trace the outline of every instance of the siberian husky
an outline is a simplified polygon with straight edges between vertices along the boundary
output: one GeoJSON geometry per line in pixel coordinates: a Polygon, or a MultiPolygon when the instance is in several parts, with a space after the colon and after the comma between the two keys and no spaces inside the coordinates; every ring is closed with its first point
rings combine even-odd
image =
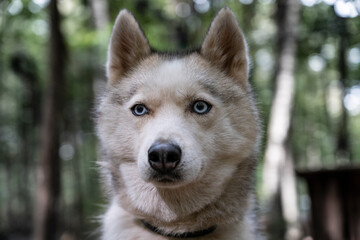
{"type": "Polygon", "coordinates": [[[256,234],[255,225],[251,217],[254,205],[254,175],[261,131],[257,112],[250,85],[248,81],[249,63],[246,42],[236,18],[230,9],[224,8],[215,17],[199,50],[182,54],[164,53],[153,51],[133,15],[127,10],[120,11],[113,29],[108,50],[107,75],[108,79],[107,90],[98,106],[97,131],[101,146],[100,169],[108,191],[109,207],[103,218],[102,240],[159,240],[183,238],[199,239],[250,240],[255,239],[256,234]]]}

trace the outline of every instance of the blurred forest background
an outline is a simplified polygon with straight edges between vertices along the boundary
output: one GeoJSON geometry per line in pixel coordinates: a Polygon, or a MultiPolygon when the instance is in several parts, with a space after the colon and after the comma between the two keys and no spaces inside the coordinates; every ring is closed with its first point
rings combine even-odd
{"type": "MultiPolygon", "coordinates": [[[[251,78],[258,100],[264,127],[263,149],[257,176],[260,223],[272,239],[312,239],[314,227],[319,222],[311,208],[313,198],[309,194],[312,184],[305,181],[307,174],[316,174],[325,171],[357,170],[360,162],[360,0],[135,0],[0,0],[0,240],[11,239],[56,239],[68,240],[83,239],[96,239],[99,231],[98,217],[104,212],[106,202],[102,193],[96,167],[97,151],[97,140],[94,132],[93,111],[97,98],[105,88],[104,66],[106,61],[107,45],[113,23],[120,9],[127,8],[135,15],[153,47],[163,51],[193,48],[199,46],[213,17],[220,8],[227,6],[233,9],[247,38],[252,62],[251,78]]],[[[343,203],[349,214],[338,218],[345,210],[329,211],[323,218],[336,219],[335,224],[315,239],[360,239],[360,181],[347,184],[351,197],[359,200],[350,211],[343,203]],[[355,221],[352,233],[345,231],[355,221]],[[342,225],[337,233],[336,225],[342,225]]],[[[329,198],[324,200],[323,205],[330,199],[338,200],[344,186],[340,184],[329,198]]],[[[327,188],[326,181],[321,180],[319,189],[327,188]]]]}

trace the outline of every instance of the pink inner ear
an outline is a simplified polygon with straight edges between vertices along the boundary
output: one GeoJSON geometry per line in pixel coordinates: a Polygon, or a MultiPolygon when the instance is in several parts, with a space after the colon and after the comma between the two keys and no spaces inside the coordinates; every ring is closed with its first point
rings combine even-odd
{"type": "Polygon", "coordinates": [[[144,58],[150,54],[151,49],[146,38],[141,30],[139,25],[136,20],[131,13],[126,10],[122,10],[119,14],[116,20],[111,37],[108,55],[108,63],[107,72],[109,79],[110,83],[115,83],[120,78],[133,68],[144,58]]]}

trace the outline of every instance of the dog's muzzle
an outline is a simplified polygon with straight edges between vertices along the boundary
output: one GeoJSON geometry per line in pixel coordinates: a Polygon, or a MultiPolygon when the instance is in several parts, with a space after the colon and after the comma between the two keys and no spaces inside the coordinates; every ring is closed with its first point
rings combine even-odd
{"type": "Polygon", "coordinates": [[[149,148],[148,153],[148,161],[152,169],[153,169],[158,173],[156,174],[165,175],[173,175],[174,171],[179,164],[181,160],[181,148],[177,145],[173,143],[169,142],[161,141],[157,141],[149,148]]]}

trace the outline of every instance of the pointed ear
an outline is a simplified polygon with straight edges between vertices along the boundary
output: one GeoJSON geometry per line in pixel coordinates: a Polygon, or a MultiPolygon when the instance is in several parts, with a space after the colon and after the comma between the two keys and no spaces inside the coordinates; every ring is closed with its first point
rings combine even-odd
{"type": "Polygon", "coordinates": [[[200,53],[206,59],[237,80],[246,85],[248,76],[248,68],[249,63],[247,53],[247,47],[245,39],[234,14],[229,8],[223,8],[217,15],[212,22],[207,34],[203,42],[200,53]]]}
{"type": "Polygon", "coordinates": [[[125,10],[121,10],[117,18],[112,32],[108,50],[107,69],[107,74],[110,84],[115,83],[116,81],[139,63],[139,61],[147,56],[151,53],[151,49],[147,40],[134,17],[129,11],[125,10]]]}

